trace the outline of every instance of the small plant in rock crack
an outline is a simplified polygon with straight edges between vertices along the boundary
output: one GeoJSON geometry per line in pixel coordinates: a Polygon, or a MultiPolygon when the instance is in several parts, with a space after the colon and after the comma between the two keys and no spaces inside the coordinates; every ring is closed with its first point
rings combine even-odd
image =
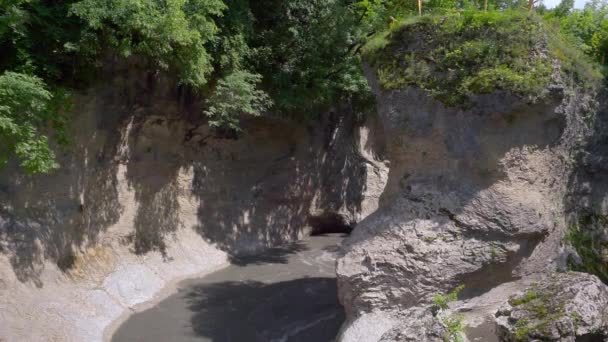
{"type": "Polygon", "coordinates": [[[463,324],[464,319],[463,315],[457,314],[443,318],[442,321],[447,328],[446,334],[444,336],[444,342],[463,342],[464,340],[463,336],[465,327],[464,322],[463,324]]]}
{"type": "Polygon", "coordinates": [[[464,289],[464,285],[461,285],[446,294],[440,293],[434,295],[433,302],[433,311],[436,315],[439,311],[447,309],[450,302],[456,301],[459,293],[464,289]]]}

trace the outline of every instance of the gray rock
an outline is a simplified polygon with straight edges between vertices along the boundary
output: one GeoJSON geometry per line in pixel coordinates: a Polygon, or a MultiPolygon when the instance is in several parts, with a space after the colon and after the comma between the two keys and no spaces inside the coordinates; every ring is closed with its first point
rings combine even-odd
{"type": "Polygon", "coordinates": [[[446,327],[439,318],[434,316],[429,309],[415,309],[404,312],[400,317],[401,323],[384,334],[379,341],[384,342],[416,342],[420,341],[435,342],[445,342],[447,338],[447,331],[446,327]]]}
{"type": "Polygon", "coordinates": [[[353,320],[348,321],[343,325],[342,330],[338,337],[337,341],[348,342],[377,342],[386,332],[390,330],[398,324],[401,320],[394,313],[383,311],[378,311],[361,315],[353,320]]]}
{"type": "Polygon", "coordinates": [[[337,264],[338,280],[342,302],[351,316],[377,309],[405,309],[428,302],[434,293],[447,291],[461,284],[466,285],[465,296],[477,295],[519,275],[554,267],[561,250],[561,231],[565,226],[559,218],[563,216],[563,201],[567,186],[566,176],[573,166],[563,158],[566,148],[560,142],[567,129],[565,117],[555,114],[556,104],[552,102],[532,106],[508,107],[500,96],[494,99],[501,112],[478,112],[445,108],[417,90],[389,91],[377,89],[380,112],[385,124],[391,169],[380,209],[360,223],[345,244],[344,251],[337,264]]]}
{"type": "Polygon", "coordinates": [[[496,313],[496,320],[498,335],[502,341],[604,341],[608,341],[608,287],[595,276],[589,274],[574,272],[558,273],[548,276],[530,287],[525,291],[512,296],[496,313]]]}
{"type": "Polygon", "coordinates": [[[562,86],[556,78],[554,87],[565,91],[549,91],[548,98],[536,103],[529,103],[510,94],[501,92],[476,96],[476,105],[468,109],[448,108],[420,90],[411,87],[395,90],[386,90],[379,86],[374,71],[366,67],[366,73],[374,91],[387,142],[387,150],[390,167],[389,177],[378,210],[358,224],[351,237],[345,241],[342,253],[337,262],[339,296],[351,320],[367,313],[381,311],[402,313],[428,304],[436,293],[449,291],[459,285],[465,285],[462,297],[469,299],[478,297],[499,285],[525,277],[567,267],[563,239],[568,226],[567,220],[573,175],[580,162],[577,157],[592,134],[592,121],[580,113],[597,110],[594,94],[584,94],[562,86]]]}

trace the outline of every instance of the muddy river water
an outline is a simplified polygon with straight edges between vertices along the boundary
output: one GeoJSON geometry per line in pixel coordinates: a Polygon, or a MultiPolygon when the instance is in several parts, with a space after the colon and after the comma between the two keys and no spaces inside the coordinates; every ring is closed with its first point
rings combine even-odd
{"type": "Polygon", "coordinates": [[[309,237],[303,241],[273,249],[263,254],[252,257],[235,258],[232,265],[202,278],[187,280],[179,284],[177,292],[149,309],[133,315],[118,329],[112,338],[112,342],[157,341],[177,341],[254,342],[313,341],[318,342],[333,341],[344,319],[343,309],[338,301],[334,268],[337,248],[343,238],[340,234],[309,237]]]}

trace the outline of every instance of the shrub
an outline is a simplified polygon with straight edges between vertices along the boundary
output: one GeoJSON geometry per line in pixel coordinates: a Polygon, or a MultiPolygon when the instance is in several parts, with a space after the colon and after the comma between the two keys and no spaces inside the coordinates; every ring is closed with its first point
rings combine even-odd
{"type": "Polygon", "coordinates": [[[444,341],[449,342],[464,342],[463,335],[465,326],[463,323],[464,317],[461,315],[452,315],[443,319],[442,321],[447,328],[447,332],[444,337],[444,341]]]}
{"type": "Polygon", "coordinates": [[[459,293],[464,289],[464,285],[460,285],[453,290],[446,294],[435,294],[434,298],[433,299],[433,303],[437,308],[442,309],[447,309],[450,302],[456,301],[459,293]]]}
{"type": "Polygon", "coordinates": [[[544,31],[541,19],[534,15],[518,11],[494,11],[484,12],[467,10],[463,12],[440,16],[434,15],[427,15],[401,25],[396,29],[380,33],[370,40],[364,51],[368,60],[376,67],[381,85],[388,89],[397,89],[406,86],[414,86],[424,90],[446,105],[468,107],[474,94],[492,93],[499,90],[508,91],[525,97],[532,102],[545,94],[553,70],[550,60],[546,58],[542,51],[543,47],[544,31]]]}

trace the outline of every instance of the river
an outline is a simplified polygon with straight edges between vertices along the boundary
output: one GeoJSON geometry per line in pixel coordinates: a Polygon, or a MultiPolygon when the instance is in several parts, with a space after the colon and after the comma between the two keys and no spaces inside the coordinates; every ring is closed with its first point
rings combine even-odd
{"type": "Polygon", "coordinates": [[[271,249],[265,253],[251,257],[235,258],[231,266],[201,278],[188,280],[181,282],[176,293],[148,309],[133,315],[120,326],[112,338],[113,342],[155,341],[276,342],[333,341],[344,319],[344,312],[337,299],[335,272],[336,251],[343,237],[340,233],[320,236],[313,236],[299,242],[271,249]]]}

